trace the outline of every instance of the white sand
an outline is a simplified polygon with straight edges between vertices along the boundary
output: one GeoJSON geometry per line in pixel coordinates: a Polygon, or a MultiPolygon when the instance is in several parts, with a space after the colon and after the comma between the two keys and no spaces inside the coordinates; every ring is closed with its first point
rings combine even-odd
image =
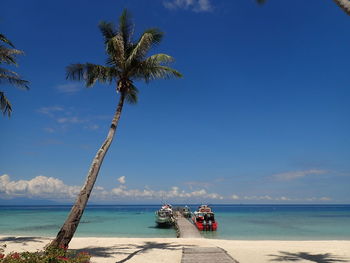
{"type": "MultiPolygon", "coordinates": [[[[93,255],[92,260],[93,263],[116,263],[120,262],[137,263],[154,263],[158,262],[175,263],[181,263],[182,248],[194,246],[201,247],[220,247],[224,249],[235,259],[241,263],[295,262],[299,263],[304,262],[350,262],[350,241],[251,241],[229,240],[197,239],[155,238],[100,238],[91,237],[87,238],[74,238],[70,245],[70,249],[81,249],[89,252],[93,255]],[[289,262],[288,260],[273,261],[273,259],[280,259],[280,256],[287,256],[286,252],[291,257],[289,262]]],[[[6,252],[15,251],[35,251],[44,247],[51,240],[47,238],[37,238],[15,237],[0,236],[0,244],[7,244],[6,252]]]]}

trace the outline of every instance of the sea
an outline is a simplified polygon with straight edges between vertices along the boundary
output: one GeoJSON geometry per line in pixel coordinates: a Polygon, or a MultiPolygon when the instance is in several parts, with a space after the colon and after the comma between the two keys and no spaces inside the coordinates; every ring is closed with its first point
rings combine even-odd
{"type": "MultiPolygon", "coordinates": [[[[240,240],[350,240],[350,205],[211,205],[218,223],[218,230],[214,232],[201,232],[205,238],[240,240]]],[[[173,238],[177,236],[174,228],[158,228],[155,222],[155,212],[161,205],[91,205],[86,208],[75,236],[80,237],[152,237],[173,238]]],[[[0,206],[0,235],[10,236],[45,236],[50,237],[55,236],[69,213],[71,206],[59,205],[52,205],[44,206],[0,206]]],[[[189,205],[192,211],[197,209],[199,205],[189,205]]]]}

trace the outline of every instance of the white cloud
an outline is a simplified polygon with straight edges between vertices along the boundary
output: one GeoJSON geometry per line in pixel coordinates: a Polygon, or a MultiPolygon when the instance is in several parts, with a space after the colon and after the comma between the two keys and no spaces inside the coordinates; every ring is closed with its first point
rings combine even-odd
{"type": "Polygon", "coordinates": [[[45,131],[49,133],[54,133],[55,131],[55,129],[49,127],[45,127],[47,128],[44,128],[44,132],[45,131]]]}
{"type": "MultiPolygon", "coordinates": [[[[40,198],[44,198],[52,200],[71,200],[76,197],[80,190],[80,186],[71,186],[67,185],[61,180],[53,177],[39,176],[29,180],[25,180],[11,181],[9,175],[5,174],[0,177],[0,198],[28,197],[29,198],[35,197],[40,198]]],[[[117,198],[142,199],[155,199],[160,200],[164,198],[168,200],[175,199],[194,198],[216,200],[223,200],[224,197],[216,193],[209,193],[204,189],[189,192],[182,190],[178,187],[174,186],[167,190],[153,190],[146,186],[144,189],[128,189],[125,185],[125,175],[118,178],[121,185],[110,190],[107,190],[100,186],[95,186],[93,193],[93,199],[98,200],[114,200],[117,198]]]]}
{"type": "Polygon", "coordinates": [[[125,176],[122,176],[117,179],[119,183],[124,184],[125,184],[126,180],[125,181],[125,176]]]}
{"type": "Polygon", "coordinates": [[[319,175],[327,173],[329,171],[324,170],[312,169],[311,170],[297,171],[288,172],[284,173],[280,173],[278,174],[272,175],[272,177],[278,180],[287,181],[296,179],[311,175],[319,175]]]}
{"type": "Polygon", "coordinates": [[[163,190],[158,190],[158,191],[147,188],[141,190],[139,189],[128,189],[125,185],[121,185],[118,187],[111,190],[112,194],[122,198],[130,197],[133,198],[139,198],[156,199],[160,200],[164,198],[168,200],[172,199],[197,198],[216,200],[223,200],[224,197],[216,193],[207,193],[206,189],[202,189],[195,191],[188,192],[183,190],[176,186],[171,187],[171,189],[167,191],[163,190]]]}
{"type": "Polygon", "coordinates": [[[165,8],[173,10],[178,9],[182,9],[189,10],[197,12],[208,12],[212,10],[212,6],[209,0],[167,0],[169,1],[164,1],[163,4],[165,8]]]}
{"type": "Polygon", "coordinates": [[[69,123],[73,124],[82,123],[86,121],[84,120],[83,120],[77,117],[73,116],[74,117],[65,117],[59,118],[58,117],[57,122],[61,124],[69,123]]]}
{"type": "Polygon", "coordinates": [[[309,197],[311,198],[306,198],[305,200],[310,202],[319,201],[330,201],[333,200],[329,197],[320,197],[322,198],[314,197],[309,197]]]}
{"type": "Polygon", "coordinates": [[[282,197],[275,199],[278,200],[284,201],[288,201],[293,200],[287,197],[283,196],[282,196],[282,197]]]}
{"type": "Polygon", "coordinates": [[[61,112],[65,110],[61,107],[57,106],[51,106],[49,107],[42,107],[37,110],[37,112],[38,112],[45,115],[50,116],[48,117],[53,117],[54,115],[54,113],[61,112]]]}
{"type": "MultiPolygon", "coordinates": [[[[268,195],[254,196],[240,196],[233,194],[230,196],[222,196],[221,194],[208,192],[206,189],[200,189],[193,191],[187,191],[174,186],[167,190],[153,190],[147,186],[142,189],[129,189],[125,184],[126,181],[124,175],[117,180],[122,184],[117,187],[112,189],[106,189],[100,186],[95,186],[92,193],[92,199],[96,201],[131,200],[164,200],[178,202],[185,200],[189,200],[192,202],[202,202],[226,200],[241,200],[249,203],[253,201],[270,202],[327,202],[333,200],[329,197],[324,197],[293,198],[284,196],[274,197],[268,195]]],[[[61,180],[56,178],[43,176],[37,176],[29,180],[11,180],[9,175],[3,174],[0,178],[0,198],[6,199],[18,197],[35,198],[41,198],[50,200],[67,201],[73,201],[80,191],[81,186],[71,186],[66,184],[61,180]]]]}
{"type": "Polygon", "coordinates": [[[198,0],[198,8],[197,6],[198,10],[196,11],[211,11],[212,9],[212,8],[211,4],[209,0],[198,0]]]}
{"type": "Polygon", "coordinates": [[[81,90],[82,89],[82,85],[78,83],[69,83],[65,84],[59,85],[55,87],[60,93],[65,93],[70,94],[75,93],[81,90]]]}
{"type": "Polygon", "coordinates": [[[35,197],[53,199],[70,199],[75,197],[80,190],[80,187],[76,186],[69,186],[64,184],[63,181],[52,177],[38,176],[30,180],[25,180],[11,181],[9,175],[5,174],[0,177],[0,197],[10,198],[17,197],[35,197]]]}
{"type": "Polygon", "coordinates": [[[84,127],[86,128],[86,129],[94,131],[99,129],[100,128],[99,125],[95,124],[90,124],[84,127]]]}
{"type": "Polygon", "coordinates": [[[267,201],[274,200],[278,200],[278,198],[273,198],[267,195],[263,195],[265,196],[244,196],[243,199],[246,200],[269,200],[267,201]]]}
{"type": "Polygon", "coordinates": [[[43,107],[38,109],[37,112],[47,116],[53,121],[50,125],[50,127],[43,128],[44,131],[50,133],[54,133],[52,132],[58,133],[63,131],[66,132],[70,128],[76,125],[84,124],[83,128],[90,131],[94,131],[98,130],[101,126],[97,123],[101,120],[104,120],[108,117],[100,115],[83,115],[77,110],[72,107],[68,108],[64,108],[59,106],[50,106],[48,107],[43,107]]]}
{"type": "Polygon", "coordinates": [[[318,197],[298,198],[294,198],[283,196],[277,197],[273,197],[268,195],[256,196],[245,196],[241,197],[235,194],[232,195],[228,198],[232,200],[260,201],[264,201],[268,202],[272,201],[287,202],[306,202],[304,201],[310,202],[329,201],[333,200],[329,197],[318,197]]]}
{"type": "Polygon", "coordinates": [[[237,195],[233,194],[231,197],[231,199],[235,200],[239,200],[241,198],[237,195]]]}
{"type": "Polygon", "coordinates": [[[189,181],[184,183],[186,185],[191,189],[202,187],[207,189],[212,185],[214,184],[210,182],[198,181],[189,181]]]}

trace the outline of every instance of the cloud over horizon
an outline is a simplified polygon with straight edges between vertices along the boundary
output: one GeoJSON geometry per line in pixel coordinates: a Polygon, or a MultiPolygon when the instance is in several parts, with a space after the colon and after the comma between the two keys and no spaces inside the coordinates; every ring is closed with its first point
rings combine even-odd
{"type": "Polygon", "coordinates": [[[63,199],[63,200],[75,198],[80,190],[80,186],[71,186],[67,185],[61,180],[56,178],[43,176],[37,176],[29,180],[25,180],[11,181],[9,175],[5,174],[0,177],[0,198],[5,198],[5,199],[17,197],[26,197],[30,198],[35,197],[51,199],[63,199]]]}
{"type": "MultiPolygon", "coordinates": [[[[333,200],[329,197],[324,197],[292,198],[284,196],[276,197],[266,195],[258,196],[241,196],[234,194],[227,196],[214,192],[210,192],[206,189],[200,188],[188,191],[172,185],[169,190],[154,190],[146,186],[142,189],[130,189],[125,185],[126,181],[125,175],[117,179],[120,185],[111,189],[106,189],[100,186],[95,186],[92,193],[92,201],[138,201],[158,201],[166,200],[170,202],[179,202],[184,201],[197,203],[206,202],[219,202],[246,201],[249,203],[250,201],[283,202],[325,202],[333,200]]],[[[48,200],[61,201],[73,201],[79,193],[81,186],[71,186],[66,184],[61,180],[56,178],[39,175],[29,180],[11,180],[9,175],[3,174],[0,178],[0,199],[10,199],[18,197],[35,198],[43,198],[48,200]]]]}
{"type": "Polygon", "coordinates": [[[327,170],[311,169],[310,170],[296,171],[281,173],[272,175],[273,178],[278,180],[287,181],[296,179],[312,175],[320,175],[325,174],[328,172],[327,170]]]}

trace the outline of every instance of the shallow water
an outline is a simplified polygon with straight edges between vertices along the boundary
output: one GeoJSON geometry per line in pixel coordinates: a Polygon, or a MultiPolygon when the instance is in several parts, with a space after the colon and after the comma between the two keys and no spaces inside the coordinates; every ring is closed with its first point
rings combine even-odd
{"type": "MultiPolygon", "coordinates": [[[[258,240],[262,239],[279,240],[350,240],[350,205],[319,205],[315,206],[303,205],[212,205],[219,226],[217,232],[206,232],[202,234],[208,238],[258,240]]],[[[76,236],[131,237],[176,237],[174,229],[163,229],[157,228],[154,219],[154,212],[160,207],[156,205],[143,205],[137,206],[133,205],[119,206],[89,206],[86,210],[77,231],[76,236]]],[[[55,236],[70,210],[70,206],[0,206],[0,235],[49,236],[55,236]]],[[[198,206],[190,206],[193,211],[198,206]]]]}

